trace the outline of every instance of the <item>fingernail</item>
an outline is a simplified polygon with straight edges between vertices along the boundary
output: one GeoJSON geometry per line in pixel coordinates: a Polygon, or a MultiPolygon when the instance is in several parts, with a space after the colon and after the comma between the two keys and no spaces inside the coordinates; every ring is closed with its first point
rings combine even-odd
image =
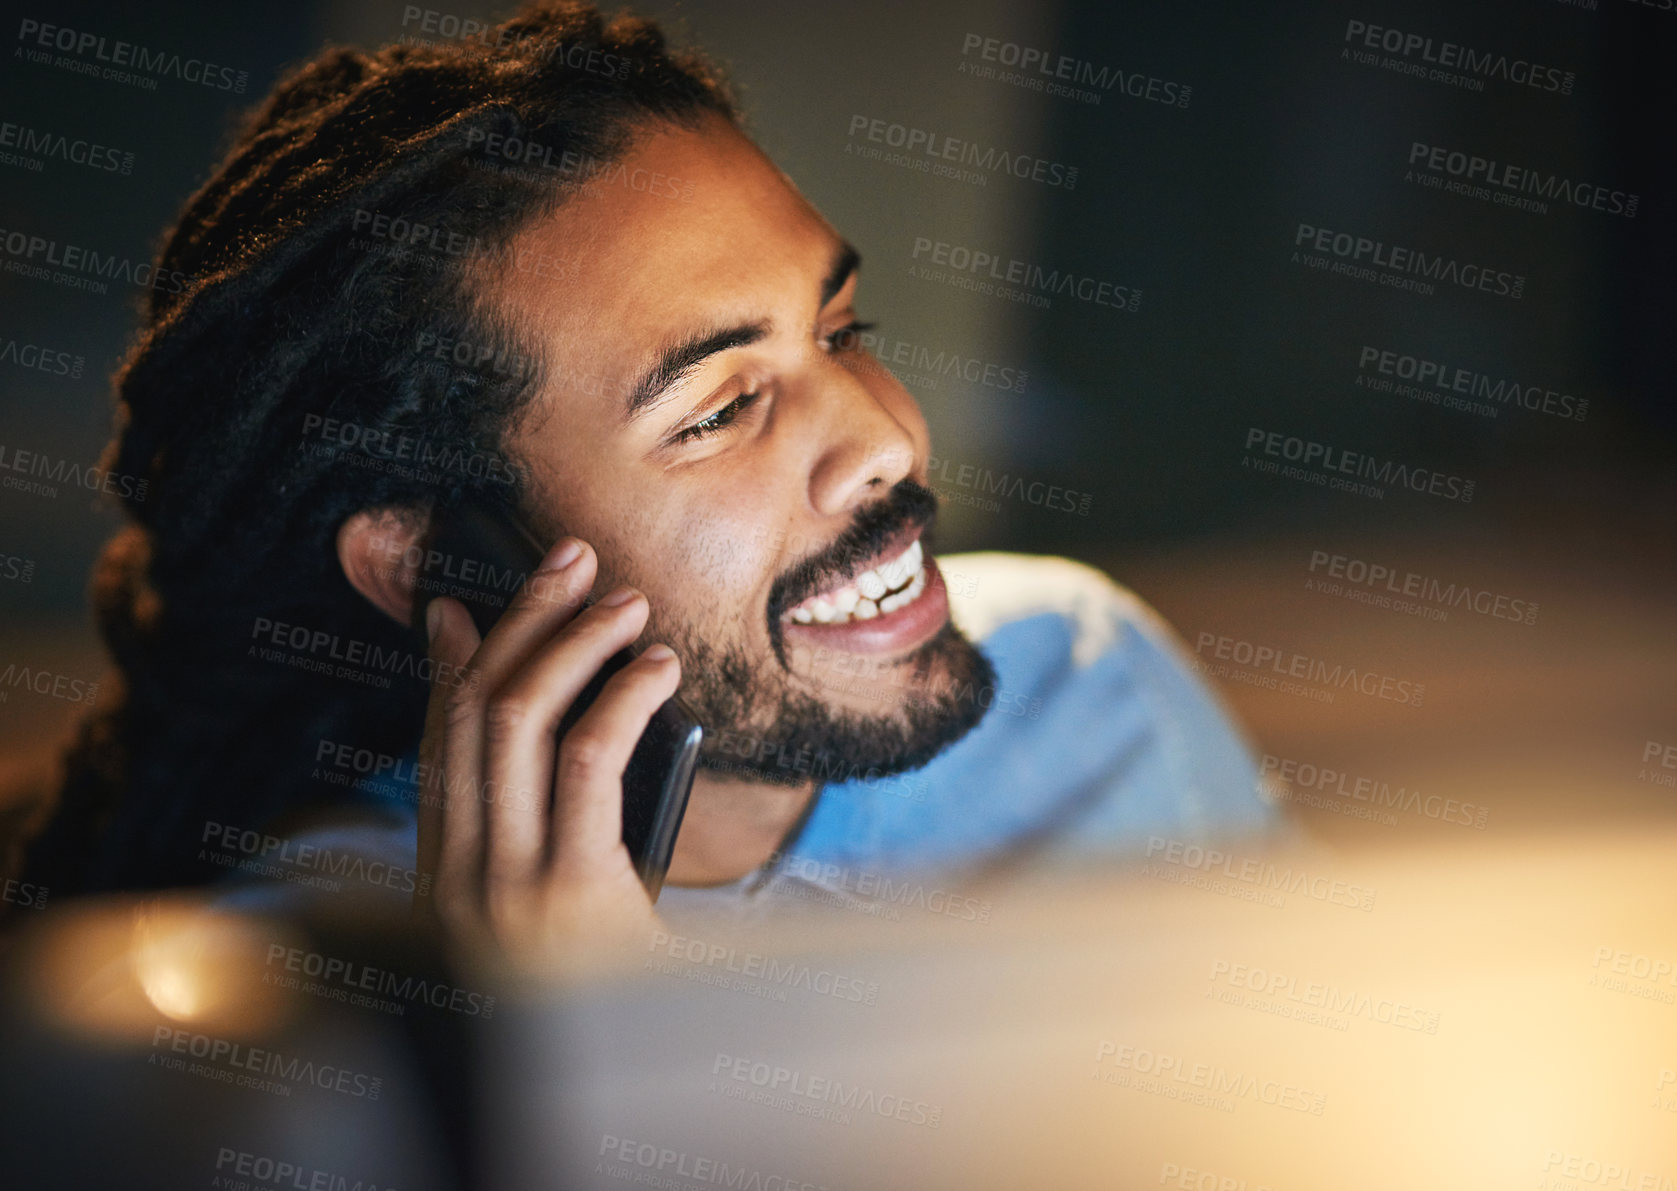
{"type": "Polygon", "coordinates": [[[641,657],[656,662],[663,662],[672,659],[676,656],[671,648],[664,644],[658,643],[649,647],[642,652],[641,657]]]}
{"type": "Polygon", "coordinates": [[[576,562],[582,554],[582,544],[578,539],[571,537],[564,537],[552,548],[539,569],[545,571],[563,570],[576,562]]]}
{"type": "Polygon", "coordinates": [[[440,605],[433,599],[427,606],[426,621],[428,636],[428,641],[434,642],[441,623],[442,614],[440,605]]]}
{"type": "Polygon", "coordinates": [[[608,607],[617,607],[626,604],[634,599],[639,594],[633,587],[620,587],[599,601],[600,605],[608,607]]]}

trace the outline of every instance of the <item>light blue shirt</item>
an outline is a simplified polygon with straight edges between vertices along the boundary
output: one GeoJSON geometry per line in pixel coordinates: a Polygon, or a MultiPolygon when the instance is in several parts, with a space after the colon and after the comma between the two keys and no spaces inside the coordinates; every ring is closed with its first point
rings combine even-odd
{"type": "MultiPolygon", "coordinates": [[[[973,693],[991,706],[976,728],[921,769],[891,778],[865,777],[823,786],[801,827],[764,868],[730,884],[705,888],[664,887],[658,913],[677,922],[706,913],[751,920],[778,907],[820,904],[895,917],[907,909],[971,917],[982,912],[978,900],[955,893],[962,882],[1003,871],[1140,854],[1152,837],[1201,843],[1276,831],[1279,815],[1259,793],[1253,758],[1218,699],[1189,668],[1187,652],[1166,623],[1137,597],[1093,568],[1062,558],[982,553],[941,557],[954,622],[988,655],[997,673],[996,691],[973,693]]],[[[412,787],[386,781],[371,796],[385,812],[383,825],[341,826],[310,834],[305,842],[411,868],[416,859],[417,823],[412,787]]],[[[229,900],[259,906],[277,890],[242,889],[229,900]]]]}

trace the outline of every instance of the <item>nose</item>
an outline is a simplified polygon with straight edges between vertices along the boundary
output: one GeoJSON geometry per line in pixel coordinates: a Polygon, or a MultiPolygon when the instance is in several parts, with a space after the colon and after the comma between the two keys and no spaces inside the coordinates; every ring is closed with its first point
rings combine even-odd
{"type": "Polygon", "coordinates": [[[810,469],[809,498],[814,511],[825,516],[848,514],[884,497],[897,482],[916,473],[924,435],[915,432],[920,423],[911,396],[871,358],[865,365],[883,375],[865,374],[862,369],[832,361],[811,378],[811,400],[819,411],[816,453],[810,469]]]}

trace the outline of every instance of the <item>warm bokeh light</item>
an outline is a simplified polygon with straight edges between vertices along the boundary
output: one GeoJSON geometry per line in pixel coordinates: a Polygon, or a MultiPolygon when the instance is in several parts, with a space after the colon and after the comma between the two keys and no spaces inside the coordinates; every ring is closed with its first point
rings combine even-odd
{"type": "Polygon", "coordinates": [[[260,920],[242,919],[185,896],[142,900],[104,900],[64,909],[56,931],[24,944],[34,949],[32,986],[42,1018],[74,1032],[118,1043],[142,1039],[163,1019],[212,1026],[224,1033],[248,1035],[271,1029],[286,1013],[280,994],[263,982],[263,949],[279,937],[278,929],[260,920]]]}

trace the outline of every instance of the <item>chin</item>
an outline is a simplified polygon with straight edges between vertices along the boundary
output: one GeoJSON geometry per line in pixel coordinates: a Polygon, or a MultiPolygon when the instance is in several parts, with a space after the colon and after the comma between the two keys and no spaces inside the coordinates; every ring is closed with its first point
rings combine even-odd
{"type": "Polygon", "coordinates": [[[790,679],[783,672],[743,682],[751,668],[744,658],[701,649],[691,662],[682,696],[707,729],[700,764],[713,772],[784,783],[790,774],[835,782],[862,775],[887,776],[919,769],[978,725],[995,698],[995,672],[988,659],[949,623],[935,637],[907,656],[869,670],[865,676],[828,673],[819,681],[790,679]]]}

